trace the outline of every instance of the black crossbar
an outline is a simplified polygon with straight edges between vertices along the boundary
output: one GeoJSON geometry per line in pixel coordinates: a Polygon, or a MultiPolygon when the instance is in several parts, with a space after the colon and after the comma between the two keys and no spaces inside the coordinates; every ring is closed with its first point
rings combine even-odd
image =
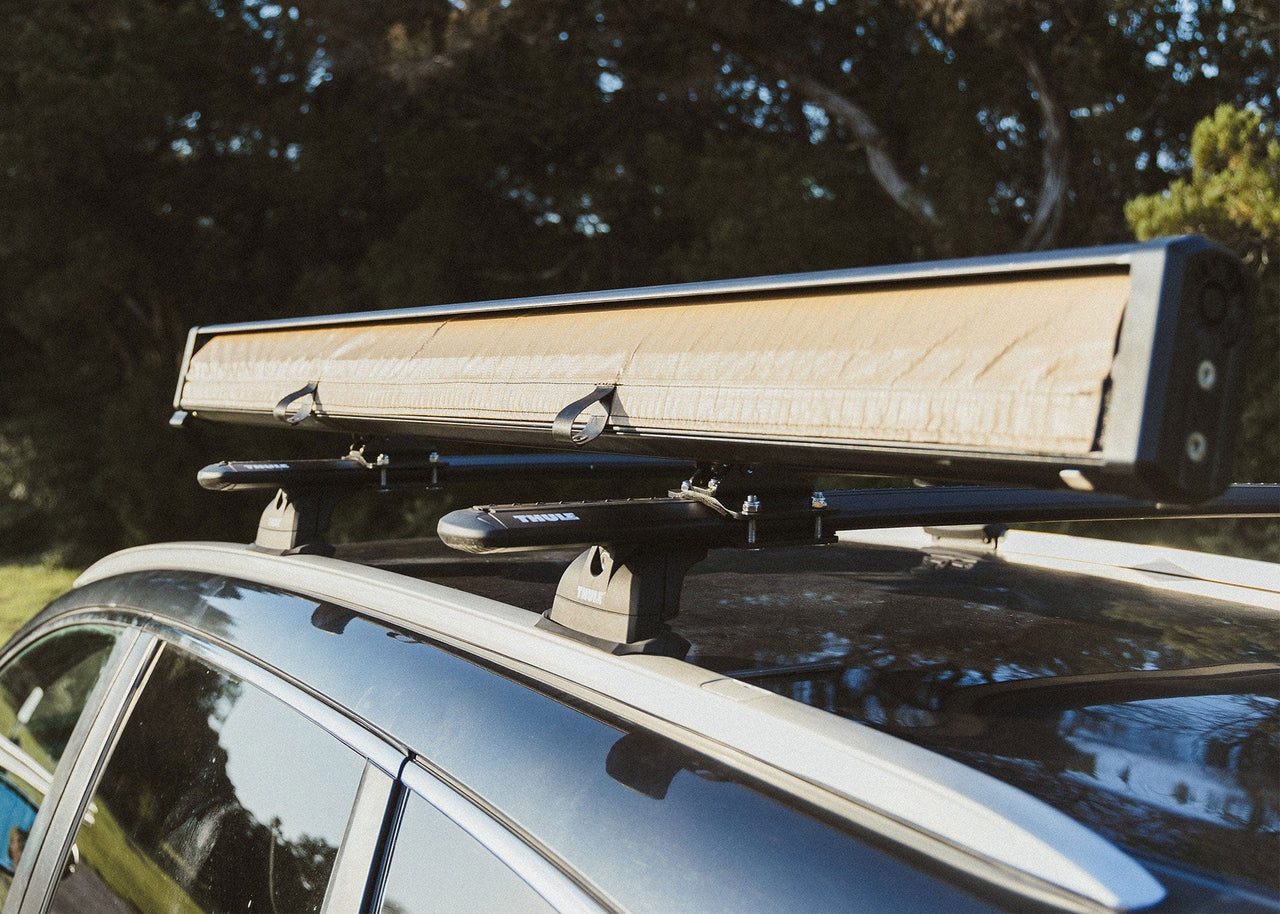
{"type": "Polygon", "coordinates": [[[204,489],[226,492],[284,488],[357,489],[420,488],[469,479],[496,480],[560,478],[655,478],[677,481],[691,474],[695,465],[683,461],[630,456],[577,454],[572,453],[452,456],[446,459],[422,453],[370,461],[357,456],[329,459],[242,461],[223,461],[201,469],[197,480],[204,489]]]}
{"type": "Polygon", "coordinates": [[[473,553],[600,544],[686,543],[714,547],[740,546],[757,547],[830,541],[835,531],[897,527],[1025,523],[1059,521],[1280,516],[1280,484],[1232,485],[1224,495],[1198,506],[1169,505],[1120,496],[1066,491],[975,486],[866,489],[825,493],[825,508],[785,503],[771,511],[768,498],[762,498],[759,513],[747,517],[690,497],[483,506],[451,512],[440,520],[437,533],[447,546],[473,553]]]}

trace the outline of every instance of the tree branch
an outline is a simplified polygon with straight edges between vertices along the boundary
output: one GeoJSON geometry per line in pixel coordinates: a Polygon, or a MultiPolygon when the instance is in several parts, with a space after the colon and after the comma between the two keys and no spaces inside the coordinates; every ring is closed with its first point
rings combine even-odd
{"type": "Polygon", "coordinates": [[[941,224],[931,200],[904,177],[890,151],[888,138],[865,110],[852,100],[818,80],[792,68],[776,58],[752,52],[751,57],[786,81],[801,95],[825,110],[853,133],[865,151],[872,176],[898,207],[918,222],[932,229],[940,228],[941,224]]]}
{"type": "Polygon", "coordinates": [[[1039,62],[1029,47],[1018,41],[1016,48],[1018,58],[1024,69],[1039,106],[1043,122],[1044,144],[1042,151],[1042,177],[1037,209],[1020,245],[1022,250],[1046,249],[1054,245],[1063,220],[1069,186],[1068,169],[1068,153],[1065,115],[1039,62]]]}
{"type": "Polygon", "coordinates": [[[865,151],[872,176],[898,207],[934,234],[942,225],[932,201],[916,186],[906,179],[893,157],[888,138],[863,107],[822,81],[801,71],[779,56],[762,50],[739,30],[722,27],[700,5],[682,17],[666,16],[671,21],[693,24],[710,37],[760,68],[787,82],[800,96],[820,107],[852,133],[865,151]]]}

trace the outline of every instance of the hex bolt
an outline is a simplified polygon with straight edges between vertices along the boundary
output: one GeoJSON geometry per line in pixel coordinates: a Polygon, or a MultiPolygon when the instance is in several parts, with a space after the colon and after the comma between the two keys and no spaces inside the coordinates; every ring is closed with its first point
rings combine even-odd
{"type": "MultiPolygon", "coordinates": [[[[814,491],[811,496],[811,507],[816,511],[820,511],[824,510],[829,506],[824,492],[818,491],[814,491]]],[[[822,514],[817,514],[814,519],[814,536],[815,540],[821,540],[822,536],[822,514]]]]}
{"type": "Polygon", "coordinates": [[[1211,360],[1205,359],[1199,365],[1197,371],[1197,380],[1200,388],[1205,391],[1210,391],[1215,387],[1217,378],[1216,366],[1211,360]]]}
{"type": "Polygon", "coordinates": [[[760,500],[755,494],[748,494],[745,499],[742,506],[742,514],[748,517],[747,545],[755,545],[757,537],[757,532],[755,515],[759,514],[760,508],[760,500]]]}
{"type": "Polygon", "coordinates": [[[1201,433],[1197,431],[1191,433],[1188,437],[1186,443],[1186,453],[1188,458],[1195,463],[1199,463],[1203,461],[1208,451],[1208,443],[1206,437],[1201,433]]]}
{"type": "Polygon", "coordinates": [[[381,490],[386,490],[388,486],[388,479],[387,468],[391,462],[390,456],[385,453],[379,453],[375,460],[375,466],[379,468],[380,472],[379,486],[381,490]]]}

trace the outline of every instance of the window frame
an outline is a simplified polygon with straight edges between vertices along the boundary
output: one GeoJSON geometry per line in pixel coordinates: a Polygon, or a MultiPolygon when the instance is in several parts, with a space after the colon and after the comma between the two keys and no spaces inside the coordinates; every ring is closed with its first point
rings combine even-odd
{"type": "Polygon", "coordinates": [[[382,902],[388,873],[394,861],[399,830],[411,796],[416,796],[432,807],[510,870],[513,877],[522,881],[554,910],[576,914],[593,914],[618,908],[599,897],[599,890],[579,880],[534,847],[532,841],[515,833],[498,818],[485,810],[481,800],[467,795],[466,791],[442,774],[432,770],[423,758],[407,759],[400,777],[393,817],[377,870],[377,880],[370,893],[368,907],[360,910],[377,911],[382,902]]]}
{"type": "Polygon", "coordinates": [[[105,742],[136,691],[137,682],[154,654],[155,641],[133,621],[118,613],[105,610],[97,612],[77,613],[33,629],[12,644],[0,659],[0,667],[6,666],[30,645],[57,632],[81,626],[104,625],[120,629],[120,634],[64,750],[62,758],[70,761],[66,764],[59,763],[50,788],[31,828],[24,856],[17,869],[3,909],[4,914],[43,910],[62,871],[62,863],[72,844],[75,829],[68,824],[77,825],[87,803],[78,803],[84,780],[105,750],[105,742]]]}
{"type": "Polygon", "coordinates": [[[179,650],[274,697],[356,753],[365,763],[320,911],[376,910],[394,848],[394,840],[409,791],[417,793],[485,847],[559,911],[599,912],[603,907],[580,883],[484,809],[483,801],[467,796],[465,790],[415,764],[408,749],[347,714],[302,683],[248,655],[204,638],[197,630],[158,620],[143,610],[85,606],[31,630],[5,652],[1,665],[41,638],[72,626],[108,624],[122,629],[104,674],[87,703],[96,709],[81,716],[63,757],[73,760],[60,768],[28,840],[30,866],[20,867],[2,914],[47,914],[88,802],[97,788],[121,734],[161,654],[169,648],[179,650]]]}

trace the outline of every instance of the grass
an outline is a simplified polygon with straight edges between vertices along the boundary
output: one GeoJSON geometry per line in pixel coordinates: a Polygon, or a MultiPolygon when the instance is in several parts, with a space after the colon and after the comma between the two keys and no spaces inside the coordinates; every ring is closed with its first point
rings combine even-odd
{"type": "Polygon", "coordinates": [[[38,563],[0,565],[0,644],[4,643],[26,621],[50,601],[68,590],[79,573],[75,570],[38,563]]]}

